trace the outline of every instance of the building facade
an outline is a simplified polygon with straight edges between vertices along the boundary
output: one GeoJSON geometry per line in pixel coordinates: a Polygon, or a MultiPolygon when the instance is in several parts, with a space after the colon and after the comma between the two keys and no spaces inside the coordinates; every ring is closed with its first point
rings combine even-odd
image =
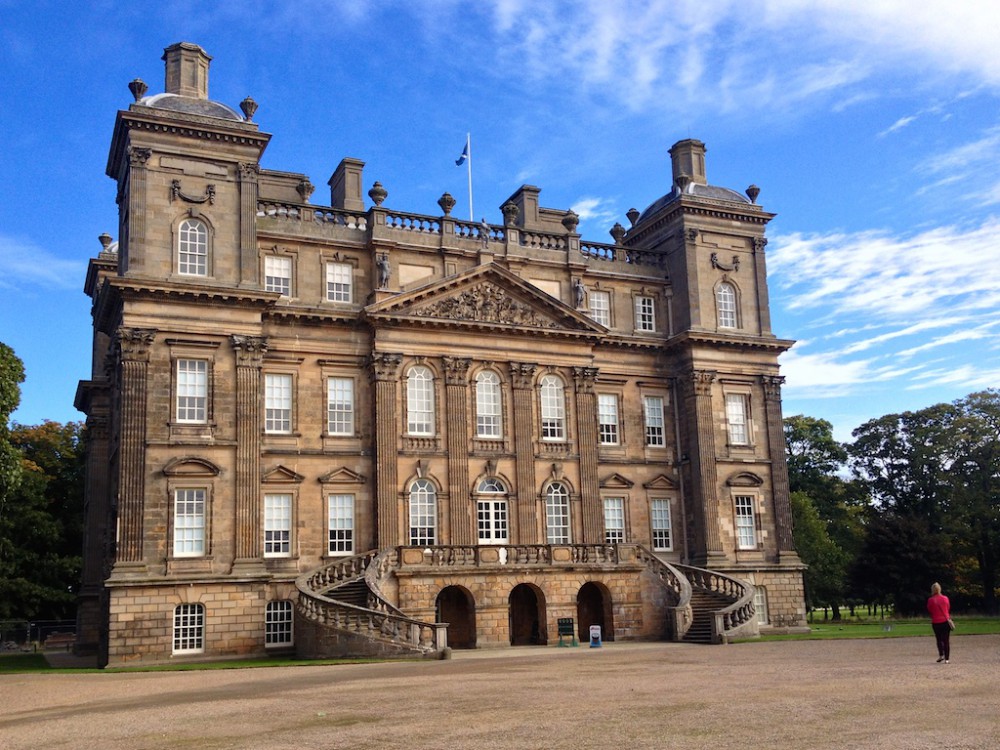
{"type": "Polygon", "coordinates": [[[577,636],[599,623],[606,638],[715,639],[804,624],[802,566],[793,548],[777,357],[792,344],[771,333],[763,231],[771,217],[750,197],[707,183],[704,144],[689,139],[673,145],[669,192],[611,229],[612,244],[582,240],[574,212],[541,207],[538,188],[523,185],[501,206],[502,224],[464,222],[450,215],[456,201],[445,193],[436,217],[395,211],[378,181],[365,194],[362,161],[345,157],[331,175],[329,205],[310,202],[315,189],[307,176],[260,167],[270,137],[252,120],[256,106],[248,97],[238,112],[208,98],[209,56],[194,44],[167,47],[165,93],[151,95],[138,79],[130,85],[135,101],[117,116],[106,173],[118,183],[119,239],[105,235],[86,277],[94,324],[93,376],[80,384],[76,404],[88,417],[87,536],[78,641],[99,651],[105,664],[297,651],[304,655],[401,652],[553,642],[570,617],[577,636]]]}

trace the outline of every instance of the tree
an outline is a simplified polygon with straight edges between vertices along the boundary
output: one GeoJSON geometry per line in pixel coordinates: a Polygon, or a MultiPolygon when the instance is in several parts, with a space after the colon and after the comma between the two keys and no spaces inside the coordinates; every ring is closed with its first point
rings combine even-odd
{"type": "Polygon", "coordinates": [[[18,485],[21,469],[19,451],[10,443],[9,420],[10,414],[16,409],[20,401],[20,384],[24,379],[24,369],[23,364],[10,347],[0,341],[0,519],[4,516],[6,500],[18,485]]]}
{"type": "MultiPolygon", "coordinates": [[[[808,566],[804,576],[806,604],[809,609],[830,606],[835,608],[843,601],[847,562],[847,555],[831,538],[827,531],[827,523],[820,516],[808,495],[803,492],[795,492],[790,495],[793,523],[795,547],[800,557],[808,566]]],[[[834,618],[839,620],[839,611],[834,609],[834,618]]]]}

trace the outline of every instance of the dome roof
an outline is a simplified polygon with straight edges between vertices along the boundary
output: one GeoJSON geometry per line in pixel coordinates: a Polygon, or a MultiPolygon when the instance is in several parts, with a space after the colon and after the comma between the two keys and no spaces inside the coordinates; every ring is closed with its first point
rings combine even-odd
{"type": "Polygon", "coordinates": [[[244,118],[231,108],[219,102],[169,93],[162,93],[156,95],[144,97],[140,100],[139,104],[153,108],[236,121],[242,122],[244,118]]]}
{"type": "MultiPolygon", "coordinates": [[[[744,204],[751,204],[749,198],[733,190],[722,187],[691,182],[687,187],[684,194],[715,201],[723,201],[744,204]]],[[[678,198],[682,194],[676,186],[670,192],[656,200],[644,209],[637,220],[636,225],[656,214],[665,206],[678,198]]]]}

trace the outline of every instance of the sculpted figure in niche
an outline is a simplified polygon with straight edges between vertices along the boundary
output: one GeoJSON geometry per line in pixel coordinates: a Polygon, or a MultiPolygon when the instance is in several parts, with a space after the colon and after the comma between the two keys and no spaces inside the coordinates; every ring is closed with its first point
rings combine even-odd
{"type": "Polygon", "coordinates": [[[386,288],[389,284],[390,270],[390,264],[388,254],[378,254],[376,259],[377,271],[377,288],[382,289],[386,288]]]}
{"type": "Polygon", "coordinates": [[[574,283],[575,307],[579,309],[583,307],[585,296],[585,287],[580,279],[576,279],[574,283]]]}

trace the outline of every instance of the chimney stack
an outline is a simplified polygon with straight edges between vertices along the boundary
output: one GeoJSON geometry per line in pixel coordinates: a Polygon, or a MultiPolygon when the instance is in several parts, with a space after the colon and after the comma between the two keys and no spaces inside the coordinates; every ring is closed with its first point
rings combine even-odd
{"type": "Polygon", "coordinates": [[[211,59],[199,45],[185,42],[180,42],[165,48],[163,58],[165,62],[165,89],[167,93],[190,97],[204,100],[208,100],[208,71],[211,59]]]}
{"type": "Polygon", "coordinates": [[[691,182],[706,185],[707,183],[705,164],[705,156],[706,148],[704,143],[695,139],[687,139],[675,143],[669,151],[672,162],[672,176],[675,184],[680,175],[687,175],[691,182]]]}

